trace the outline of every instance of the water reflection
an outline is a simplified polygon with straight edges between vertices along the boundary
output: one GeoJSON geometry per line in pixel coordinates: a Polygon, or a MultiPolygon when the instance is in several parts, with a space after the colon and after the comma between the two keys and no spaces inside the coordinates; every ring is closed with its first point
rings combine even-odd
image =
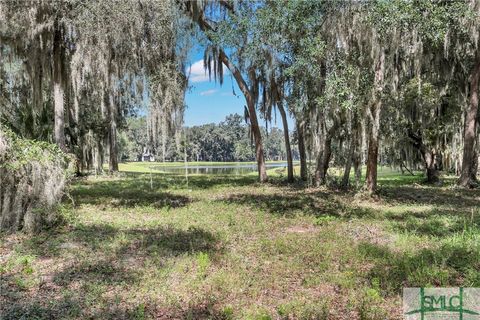
{"type": "MultiPolygon", "coordinates": [[[[181,174],[185,174],[186,170],[190,174],[220,174],[218,175],[232,174],[239,175],[257,171],[257,164],[247,164],[217,165],[198,165],[192,164],[185,166],[170,166],[156,165],[151,167],[152,169],[168,173],[181,174]]],[[[265,168],[282,168],[287,166],[287,162],[281,162],[277,163],[267,163],[265,168]]]]}

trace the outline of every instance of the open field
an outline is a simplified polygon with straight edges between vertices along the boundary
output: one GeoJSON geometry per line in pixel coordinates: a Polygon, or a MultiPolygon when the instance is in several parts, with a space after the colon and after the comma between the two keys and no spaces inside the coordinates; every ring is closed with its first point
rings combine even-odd
{"type": "Polygon", "coordinates": [[[52,230],[33,236],[24,234],[2,235],[0,239],[0,318],[7,319],[401,319],[401,289],[407,286],[480,286],[480,190],[455,189],[452,177],[441,187],[423,186],[421,176],[403,176],[388,169],[379,170],[380,195],[373,199],[325,188],[305,189],[300,185],[287,185],[278,177],[283,169],[270,169],[271,182],[263,185],[256,182],[256,175],[233,176],[197,175],[189,177],[188,187],[183,176],[143,173],[141,164],[122,164],[119,170],[129,172],[113,176],[89,177],[76,180],[62,207],[65,223],[52,230]]]}

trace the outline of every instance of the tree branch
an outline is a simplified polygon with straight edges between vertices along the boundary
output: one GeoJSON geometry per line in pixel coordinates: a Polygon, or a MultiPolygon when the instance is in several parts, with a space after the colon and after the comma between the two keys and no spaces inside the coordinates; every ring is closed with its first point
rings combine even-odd
{"type": "Polygon", "coordinates": [[[219,2],[221,6],[225,7],[228,10],[232,13],[234,13],[234,8],[233,4],[226,0],[220,0],[219,2]]]}
{"type": "MultiPolygon", "coordinates": [[[[253,99],[251,91],[249,89],[247,84],[240,71],[232,62],[222,48],[218,48],[219,52],[219,57],[221,61],[230,71],[233,75],[240,89],[245,96],[248,101],[253,99]]],[[[200,28],[205,34],[208,39],[213,42],[211,35],[207,32],[215,32],[215,29],[204,19],[203,13],[198,17],[197,22],[200,28]]],[[[225,2],[224,0],[220,2],[225,2]]]]}
{"type": "Polygon", "coordinates": [[[238,84],[241,91],[242,91],[246,98],[251,100],[253,98],[252,95],[251,91],[250,91],[246,82],[242,76],[240,70],[230,61],[228,57],[222,49],[219,49],[219,57],[223,64],[225,64],[230,71],[233,75],[238,84]]]}

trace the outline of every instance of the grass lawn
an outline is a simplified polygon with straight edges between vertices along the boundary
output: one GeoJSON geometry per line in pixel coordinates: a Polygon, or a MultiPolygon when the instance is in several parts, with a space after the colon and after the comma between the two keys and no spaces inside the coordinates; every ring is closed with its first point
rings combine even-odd
{"type": "Polygon", "coordinates": [[[240,176],[193,175],[186,186],[184,176],[151,173],[139,164],[125,164],[120,167],[125,173],[115,176],[89,177],[75,181],[62,207],[66,223],[37,235],[0,235],[0,318],[5,319],[401,319],[401,291],[404,286],[451,286],[480,287],[480,190],[454,189],[451,178],[441,187],[421,185],[421,176],[404,176],[387,169],[379,170],[380,191],[377,199],[365,198],[354,193],[325,189],[305,189],[299,185],[287,185],[278,176],[285,175],[284,169],[270,168],[271,182],[263,185],[256,183],[256,174],[240,176]]]}

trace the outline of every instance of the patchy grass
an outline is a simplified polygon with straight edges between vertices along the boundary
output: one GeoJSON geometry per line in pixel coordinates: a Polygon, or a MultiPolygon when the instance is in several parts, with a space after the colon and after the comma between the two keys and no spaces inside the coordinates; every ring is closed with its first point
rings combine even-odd
{"type": "Polygon", "coordinates": [[[480,286],[480,191],[452,188],[449,178],[443,187],[422,186],[420,176],[402,176],[390,170],[380,170],[380,196],[374,200],[358,197],[352,192],[342,192],[325,189],[304,189],[302,185],[287,185],[281,180],[282,170],[270,169],[271,183],[263,185],[257,183],[255,175],[191,176],[187,184],[183,176],[153,173],[134,163],[134,168],[122,167],[125,173],[114,176],[90,177],[77,180],[71,190],[72,199],[65,201],[63,211],[68,223],[61,227],[33,236],[24,234],[0,235],[0,314],[3,319],[334,319],[401,319],[401,289],[406,286],[480,286]]]}

